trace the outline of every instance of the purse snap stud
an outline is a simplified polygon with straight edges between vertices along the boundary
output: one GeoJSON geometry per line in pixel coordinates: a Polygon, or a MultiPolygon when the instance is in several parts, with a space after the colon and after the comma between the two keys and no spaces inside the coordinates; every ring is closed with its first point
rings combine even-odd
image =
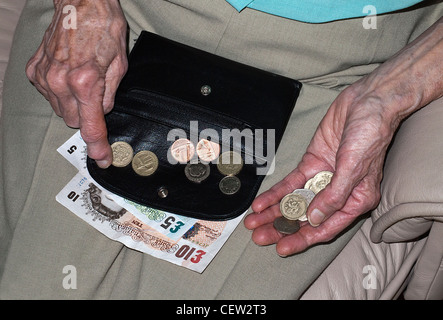
{"type": "Polygon", "coordinates": [[[211,88],[209,85],[204,85],[201,87],[201,91],[202,95],[207,96],[210,94],[212,89],[211,88]]]}
{"type": "Polygon", "coordinates": [[[158,189],[158,196],[161,198],[166,198],[168,195],[168,190],[164,187],[162,187],[158,189]]]}

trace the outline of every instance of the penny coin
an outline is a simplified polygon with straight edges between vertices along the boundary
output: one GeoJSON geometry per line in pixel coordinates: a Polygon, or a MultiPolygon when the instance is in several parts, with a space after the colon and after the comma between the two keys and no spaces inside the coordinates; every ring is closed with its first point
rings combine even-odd
{"type": "Polygon", "coordinates": [[[209,162],[216,160],[218,158],[220,151],[220,145],[217,143],[210,141],[206,139],[201,139],[198,143],[196,149],[197,154],[202,161],[209,162]]]}
{"type": "Polygon", "coordinates": [[[210,169],[209,165],[201,163],[192,164],[190,163],[186,165],[185,170],[185,174],[187,178],[191,181],[196,183],[200,183],[210,176],[210,169]]]}
{"type": "Polygon", "coordinates": [[[329,171],[322,171],[318,173],[312,178],[311,186],[310,184],[309,189],[313,191],[316,194],[325,188],[330,182],[333,175],[333,173],[329,171]]]}
{"type": "Polygon", "coordinates": [[[281,214],[285,217],[290,220],[296,220],[303,216],[306,212],[308,205],[307,199],[303,196],[298,194],[290,193],[283,198],[280,203],[280,208],[281,214]]]}
{"type": "Polygon", "coordinates": [[[123,141],[117,141],[112,144],[111,147],[113,155],[113,160],[112,165],[116,167],[124,167],[130,164],[133,158],[133,150],[130,144],[127,143],[123,141]]]}
{"type": "Polygon", "coordinates": [[[296,232],[300,229],[300,222],[297,220],[290,220],[284,217],[279,217],[275,219],[273,224],[275,229],[281,233],[284,234],[292,234],[296,232]]]}
{"type": "Polygon", "coordinates": [[[219,186],[221,192],[227,195],[232,195],[238,192],[241,186],[241,183],[239,178],[235,176],[226,176],[220,181],[219,186]]]}
{"type": "Polygon", "coordinates": [[[182,138],[175,141],[170,148],[173,158],[180,163],[186,163],[190,161],[190,160],[193,156],[195,152],[195,148],[193,143],[189,140],[184,138],[182,138]]]}
{"type": "Polygon", "coordinates": [[[229,176],[234,176],[238,174],[241,170],[243,167],[243,160],[240,154],[236,152],[232,151],[228,151],[221,154],[218,159],[217,166],[218,170],[224,175],[229,176]]]}
{"type": "Polygon", "coordinates": [[[159,164],[158,158],[157,157],[153,152],[144,150],[137,153],[134,157],[132,161],[132,166],[134,170],[138,175],[143,176],[149,176],[153,174],[157,169],[159,164]]]}

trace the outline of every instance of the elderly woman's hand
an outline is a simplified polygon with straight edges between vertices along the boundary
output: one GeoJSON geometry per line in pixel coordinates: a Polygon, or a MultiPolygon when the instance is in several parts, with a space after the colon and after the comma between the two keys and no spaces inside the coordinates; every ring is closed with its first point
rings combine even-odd
{"type": "Polygon", "coordinates": [[[118,0],[100,1],[89,1],[85,0],[65,1],[54,1],[55,11],[52,22],[48,28],[41,44],[37,51],[27,64],[26,73],[30,80],[49,102],[57,115],[63,118],[66,124],[71,127],[80,128],[81,134],[88,147],[88,155],[97,161],[99,166],[106,167],[112,163],[112,152],[107,140],[107,133],[104,115],[112,109],[117,88],[127,69],[126,39],[127,25],[118,0]],[[68,18],[75,19],[76,28],[72,30],[66,22],[67,14],[62,11],[68,4],[74,7],[76,12],[68,18]]]}
{"type": "Polygon", "coordinates": [[[371,73],[343,91],[332,104],[319,126],[299,165],[283,180],[256,198],[252,205],[253,213],[246,217],[244,226],[254,230],[252,237],[256,243],[262,245],[277,244],[277,252],[283,256],[299,252],[317,243],[329,241],[354,221],[360,215],[374,208],[379,203],[383,164],[387,149],[400,122],[408,115],[443,95],[443,18],[396,55],[371,73]],[[274,219],[280,216],[279,201],[287,194],[298,188],[303,188],[306,181],[318,172],[324,170],[335,172],[331,183],[314,197],[307,211],[308,222],[303,223],[299,231],[293,235],[285,236],[278,232],[273,226],[274,219]]]}

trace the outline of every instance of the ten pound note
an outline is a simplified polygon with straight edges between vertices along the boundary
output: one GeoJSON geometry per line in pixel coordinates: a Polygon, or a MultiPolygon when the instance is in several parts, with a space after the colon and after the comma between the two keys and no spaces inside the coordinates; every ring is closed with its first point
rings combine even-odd
{"type": "Polygon", "coordinates": [[[207,221],[190,218],[140,205],[116,195],[99,186],[90,176],[86,168],[86,146],[78,131],[56,151],[63,156],[80,171],[63,189],[56,197],[57,201],[63,205],[79,217],[112,240],[118,241],[128,247],[201,273],[210,263],[243,218],[244,214],[234,219],[227,221],[207,221]]]}

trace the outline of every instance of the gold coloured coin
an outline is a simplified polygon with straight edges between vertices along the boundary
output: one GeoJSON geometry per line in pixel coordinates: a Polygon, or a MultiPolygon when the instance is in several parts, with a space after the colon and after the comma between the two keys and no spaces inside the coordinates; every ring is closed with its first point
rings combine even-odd
{"type": "Polygon", "coordinates": [[[308,203],[307,199],[303,196],[299,194],[290,193],[283,198],[280,203],[280,210],[282,215],[286,218],[290,220],[296,220],[305,215],[308,207],[308,203]]]}
{"type": "Polygon", "coordinates": [[[195,152],[195,146],[190,140],[183,138],[176,140],[172,145],[170,149],[171,154],[176,161],[183,164],[189,162],[193,156],[195,152]]]}
{"type": "Polygon", "coordinates": [[[242,170],[243,166],[243,160],[240,154],[236,152],[232,151],[228,151],[223,153],[218,157],[217,167],[220,173],[227,176],[234,176],[236,175],[242,170]]]}
{"type": "Polygon", "coordinates": [[[152,175],[157,169],[159,164],[159,162],[157,157],[153,152],[145,150],[137,153],[134,157],[132,161],[132,166],[134,170],[138,175],[143,176],[148,176],[152,175]]]}
{"type": "Polygon", "coordinates": [[[130,164],[133,158],[133,150],[130,144],[127,143],[123,141],[117,141],[112,144],[111,147],[113,155],[113,160],[112,165],[116,167],[124,167],[130,164]]]}
{"type": "Polygon", "coordinates": [[[310,180],[312,180],[307,188],[311,190],[316,194],[325,188],[330,182],[333,175],[333,173],[329,171],[322,171],[318,173],[310,180]]]}
{"type": "Polygon", "coordinates": [[[212,141],[210,141],[206,139],[201,139],[198,143],[196,149],[197,154],[202,161],[209,162],[216,160],[218,158],[220,151],[220,146],[219,144],[212,141]]]}
{"type": "Polygon", "coordinates": [[[239,178],[235,176],[226,176],[220,181],[219,186],[221,192],[227,195],[232,195],[236,193],[240,190],[241,184],[241,182],[239,178]]]}

